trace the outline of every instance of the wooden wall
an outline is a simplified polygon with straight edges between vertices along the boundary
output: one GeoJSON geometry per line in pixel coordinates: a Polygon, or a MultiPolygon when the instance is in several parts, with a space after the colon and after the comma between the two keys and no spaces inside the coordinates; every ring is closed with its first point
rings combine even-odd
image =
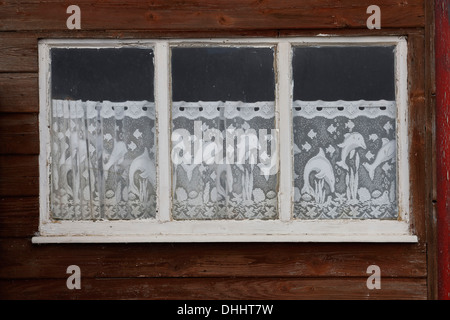
{"type": "Polygon", "coordinates": [[[0,5],[0,299],[119,299],[123,298],[162,299],[422,299],[436,298],[435,229],[433,207],[434,194],[433,129],[434,100],[433,55],[433,1],[417,0],[283,0],[205,0],[103,1],[81,0],[76,1],[34,0],[20,1],[4,0],[0,5]],[[414,227],[419,239],[418,244],[263,243],[91,244],[55,244],[33,245],[30,238],[38,231],[39,204],[39,188],[38,163],[39,145],[38,120],[39,104],[37,43],[40,38],[128,38],[207,37],[316,35],[320,33],[342,35],[404,35],[408,37],[408,49],[410,125],[411,199],[414,227]],[[68,290],[66,286],[66,267],[76,263],[81,269],[82,290],[68,290]],[[66,7],[76,3],[81,9],[81,30],[66,30],[66,7]],[[366,268],[373,263],[381,267],[381,290],[368,290],[366,268]],[[381,6],[381,30],[368,30],[366,8],[372,4],[381,6]]]}

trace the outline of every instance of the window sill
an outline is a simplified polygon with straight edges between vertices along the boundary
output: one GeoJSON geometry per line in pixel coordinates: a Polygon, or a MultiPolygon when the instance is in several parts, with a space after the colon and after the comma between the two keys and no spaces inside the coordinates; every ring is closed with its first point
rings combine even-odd
{"type": "Polygon", "coordinates": [[[132,243],[193,242],[338,242],[418,243],[417,237],[410,232],[408,223],[401,221],[377,221],[349,220],[327,221],[316,220],[304,221],[264,221],[260,220],[246,221],[178,221],[160,222],[149,220],[139,221],[99,221],[95,222],[83,221],[67,221],[46,223],[41,226],[40,235],[33,237],[32,242],[37,244],[52,243],[132,243]]]}

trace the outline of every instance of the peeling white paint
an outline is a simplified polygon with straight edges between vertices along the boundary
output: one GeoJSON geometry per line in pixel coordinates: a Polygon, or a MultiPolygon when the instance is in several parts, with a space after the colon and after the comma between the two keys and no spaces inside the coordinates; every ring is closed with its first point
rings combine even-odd
{"type": "Polygon", "coordinates": [[[406,39],[401,37],[336,37],[322,34],[316,37],[300,38],[201,39],[169,40],[43,40],[39,42],[40,138],[40,235],[32,238],[34,243],[106,242],[238,242],[242,241],[273,242],[281,241],[292,242],[417,242],[417,237],[412,234],[409,218],[409,171],[408,156],[409,150],[407,84],[406,39]],[[171,221],[171,200],[170,129],[170,46],[200,45],[247,46],[276,47],[276,65],[277,87],[276,106],[277,126],[280,130],[280,181],[278,198],[280,202],[280,220],[268,221],[257,220],[247,221],[171,221]],[[115,221],[51,221],[49,214],[49,179],[50,147],[48,115],[50,108],[50,63],[49,48],[54,47],[93,48],[115,48],[124,46],[139,47],[153,47],[155,51],[155,98],[157,119],[158,151],[158,213],[155,220],[115,221]],[[396,97],[397,113],[398,185],[400,217],[398,221],[370,220],[308,220],[291,220],[293,191],[292,182],[292,105],[291,49],[292,45],[396,45],[396,97]]]}

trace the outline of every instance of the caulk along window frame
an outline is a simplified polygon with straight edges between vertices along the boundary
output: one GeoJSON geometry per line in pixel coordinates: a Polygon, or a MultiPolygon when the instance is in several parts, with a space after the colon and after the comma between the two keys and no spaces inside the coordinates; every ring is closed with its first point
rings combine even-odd
{"type": "MultiPolygon", "coordinates": [[[[39,42],[40,80],[40,124],[41,142],[40,165],[40,234],[32,239],[35,243],[58,242],[226,242],[252,241],[265,242],[288,241],[417,242],[410,223],[407,120],[408,108],[407,96],[406,39],[401,37],[325,37],[308,38],[282,38],[147,40],[43,40],[39,42]],[[322,208],[331,203],[337,208],[339,199],[329,197],[331,190],[329,177],[319,170],[309,172],[310,192],[302,193],[297,178],[306,176],[305,165],[299,173],[296,164],[299,146],[294,131],[297,108],[309,110],[330,107],[330,101],[306,100],[295,100],[295,71],[292,64],[297,47],[337,47],[392,48],[395,97],[389,104],[395,105],[396,117],[395,133],[396,197],[397,212],[391,217],[369,217],[353,216],[344,210],[345,217],[324,213],[321,217],[299,212],[296,206],[302,202],[311,209],[311,198],[322,208]],[[154,118],[154,143],[152,152],[137,143],[142,135],[152,136],[149,132],[132,132],[125,143],[127,150],[138,150],[134,159],[141,157],[135,174],[131,175],[124,169],[118,170],[123,183],[132,181],[126,188],[122,183],[115,190],[120,190],[120,200],[138,200],[136,206],[110,212],[113,218],[88,215],[88,219],[55,219],[51,212],[53,174],[51,168],[54,144],[52,140],[52,49],[81,49],[109,49],[120,48],[150,50],[153,54],[153,83],[147,81],[148,86],[154,88],[154,101],[146,100],[153,113],[146,118],[154,118]],[[200,192],[183,192],[174,180],[181,177],[174,172],[174,154],[183,157],[187,148],[174,153],[174,148],[183,138],[174,141],[173,133],[184,124],[176,121],[176,112],[180,113],[180,107],[185,112],[215,112],[224,119],[234,112],[240,120],[223,128],[222,138],[237,129],[263,129],[266,152],[260,158],[261,140],[255,148],[242,148],[241,157],[247,163],[239,164],[239,137],[233,136],[233,159],[242,169],[239,176],[229,180],[229,168],[207,172],[209,177],[214,173],[212,180],[204,181],[200,192]],[[243,51],[270,52],[273,81],[269,85],[269,99],[249,98],[250,94],[235,98],[228,96],[187,98],[179,101],[174,57],[179,53],[195,52],[195,48],[218,53],[243,51]],[[230,197],[225,203],[231,210],[215,216],[215,208],[201,211],[200,217],[195,211],[174,211],[174,204],[180,200],[194,207],[216,199],[220,183],[228,188],[230,197]],[[269,180],[264,174],[250,175],[256,164],[249,162],[253,155],[256,160],[270,160],[272,155],[276,155],[276,170],[266,176],[274,176],[273,186],[266,190],[269,180]],[[241,121],[248,113],[263,112],[270,115],[270,123],[256,125],[248,121],[241,121]],[[271,200],[269,214],[265,216],[256,211],[249,210],[248,206],[263,200],[271,200]],[[152,215],[146,208],[136,209],[141,198],[148,200],[154,195],[152,215]],[[154,185],[149,194],[144,193],[150,189],[141,187],[149,183],[154,185]],[[154,160],[154,165],[150,168],[148,159],[154,160]],[[241,210],[234,210],[237,204],[242,204],[241,210]],[[258,188],[245,188],[246,183],[258,188]],[[153,176],[145,172],[153,170],[153,176]]],[[[209,142],[216,141],[214,135],[221,131],[220,126],[213,114],[209,123],[191,123],[185,145],[192,147],[194,129],[207,133],[209,142]]],[[[113,112],[120,117],[126,117],[125,110],[150,110],[142,104],[112,101],[109,107],[117,105],[113,112]]],[[[357,148],[352,148],[344,159],[332,158],[333,165],[354,166],[357,153],[361,164],[363,155],[357,148]]],[[[367,191],[354,188],[348,196],[356,195],[358,201],[366,195],[366,200],[378,199],[378,194],[366,186],[367,191]]],[[[209,154],[205,167],[219,159],[220,150],[215,143],[209,154]]],[[[315,146],[318,156],[324,155],[329,162],[331,149],[320,152],[320,146],[315,146]]],[[[82,111],[95,110],[108,104],[97,102],[82,111]]],[[[378,106],[380,100],[365,100],[368,108],[378,106]]],[[[319,133],[310,129],[306,142],[319,133]]],[[[61,100],[59,104],[65,104],[69,113],[72,102],[61,100]]],[[[245,133],[242,141],[251,141],[254,136],[245,133]]],[[[350,110],[364,106],[350,103],[350,110]]],[[[191,173],[200,177],[197,166],[191,173]]],[[[354,119],[354,127],[363,126],[354,119]]],[[[106,165],[109,159],[104,159],[101,165],[106,165]]],[[[218,89],[219,94],[230,90],[218,89]]],[[[114,192],[114,200],[119,192],[114,192]]],[[[220,88],[220,81],[215,84],[220,88]]]]}

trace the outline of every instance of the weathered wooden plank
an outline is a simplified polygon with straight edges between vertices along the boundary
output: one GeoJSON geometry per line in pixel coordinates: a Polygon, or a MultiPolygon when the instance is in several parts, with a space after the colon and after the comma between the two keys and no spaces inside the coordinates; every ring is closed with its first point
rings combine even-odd
{"type": "MultiPolygon", "coordinates": [[[[93,244],[59,245],[55,244],[33,245],[29,239],[16,239],[2,238],[0,242],[0,278],[64,278],[67,266],[74,264],[79,265],[85,277],[242,277],[266,277],[271,276],[294,277],[365,277],[368,266],[374,264],[379,266],[384,277],[426,277],[426,254],[424,245],[406,244],[354,244],[268,243],[264,244],[252,243],[245,244],[225,243],[131,244],[93,244]]],[[[13,219],[17,224],[20,219],[13,219]]]]}
{"type": "MultiPolygon", "coordinates": [[[[267,300],[276,299],[280,300],[317,299],[426,299],[426,279],[403,279],[381,278],[381,290],[369,290],[366,285],[367,278],[333,278],[317,279],[263,278],[173,278],[157,279],[153,278],[113,279],[91,279],[81,277],[81,290],[67,290],[65,279],[7,280],[0,280],[0,299],[148,299],[193,300],[197,299],[222,300],[250,300],[263,299],[267,300]]],[[[173,310],[174,315],[177,310],[173,310]]]]}
{"type": "MultiPolygon", "coordinates": [[[[25,34],[16,34],[13,36],[8,37],[0,36],[0,72],[15,72],[19,71],[26,72],[34,72],[38,70],[37,45],[37,41],[25,34]]],[[[3,12],[3,7],[0,11],[3,12]]]]}
{"type": "MultiPolygon", "coordinates": [[[[161,1],[142,2],[138,1],[122,2],[112,0],[93,3],[82,1],[77,2],[81,10],[81,30],[103,30],[107,29],[136,30],[224,30],[293,29],[324,28],[328,29],[351,28],[366,28],[367,8],[374,1],[364,0],[356,2],[350,0],[334,1],[322,0],[318,1],[304,0],[279,1],[273,0],[264,1],[244,0],[216,1],[161,1]]],[[[65,30],[68,16],[66,9],[71,3],[55,1],[6,1],[0,12],[0,30],[65,30]]],[[[383,28],[424,27],[424,11],[423,0],[381,0],[377,2],[382,11],[382,24],[383,28]]]]}
{"type": "Polygon", "coordinates": [[[0,237],[30,237],[38,231],[39,221],[39,197],[2,198],[0,200],[0,237]]]}
{"type": "MultiPolygon", "coordinates": [[[[428,296],[429,299],[438,299],[438,269],[437,258],[438,254],[437,243],[437,227],[435,207],[437,197],[436,178],[436,149],[434,133],[435,131],[435,121],[426,125],[427,137],[426,143],[428,150],[432,150],[427,158],[428,161],[425,166],[427,171],[427,190],[432,190],[431,197],[427,199],[427,204],[429,209],[428,213],[425,217],[427,222],[426,226],[427,232],[427,254],[428,266],[427,270],[428,296]]],[[[425,92],[426,114],[429,114],[431,119],[435,118],[435,102],[436,84],[435,61],[435,20],[434,16],[435,10],[434,1],[430,0],[425,3],[425,15],[427,22],[425,26],[425,92]]]]}
{"type": "Polygon", "coordinates": [[[0,114],[0,134],[8,133],[23,134],[38,134],[39,129],[38,124],[38,115],[35,113],[11,113],[7,114],[0,114]]]}
{"type": "Polygon", "coordinates": [[[38,156],[14,156],[10,155],[6,156],[1,155],[0,158],[0,196],[6,197],[7,196],[17,196],[21,197],[28,196],[35,196],[39,194],[39,189],[38,156]]]}
{"type": "Polygon", "coordinates": [[[39,154],[39,139],[38,116],[37,114],[21,114],[12,113],[8,114],[0,114],[0,141],[2,141],[0,148],[0,154],[39,154]]]}
{"type": "Polygon", "coordinates": [[[39,136],[36,134],[12,134],[4,133],[0,134],[0,138],[2,142],[0,149],[0,154],[39,154],[39,136]]]}
{"type": "Polygon", "coordinates": [[[426,236],[425,221],[425,216],[428,211],[427,200],[432,191],[426,189],[427,183],[427,177],[431,178],[427,173],[425,166],[427,159],[432,155],[431,150],[426,150],[426,126],[430,124],[431,120],[430,115],[426,113],[425,98],[425,82],[424,71],[425,73],[424,39],[424,35],[412,35],[408,37],[408,80],[409,102],[409,128],[410,146],[409,150],[410,186],[410,200],[412,211],[412,219],[415,229],[420,241],[425,241],[426,236]]]}
{"type": "MultiPolygon", "coordinates": [[[[157,299],[272,299],[336,299],[345,298],[422,299],[427,297],[427,276],[424,217],[431,214],[427,211],[428,159],[430,129],[423,82],[423,37],[409,37],[410,102],[412,110],[420,110],[411,117],[411,185],[414,225],[422,242],[418,245],[394,244],[210,244],[32,245],[29,238],[36,229],[38,221],[38,164],[36,156],[0,156],[0,195],[20,196],[30,194],[31,198],[0,198],[0,279],[0,297],[6,299],[73,299],[77,298],[98,299],[138,298],[157,299]],[[69,264],[78,264],[82,269],[82,291],[69,290],[65,287],[66,269],[69,264]],[[365,270],[370,263],[380,265],[382,273],[382,290],[367,290],[365,270]],[[107,277],[137,277],[133,279],[111,279],[107,277]],[[16,240],[4,237],[25,237],[16,240]]],[[[133,38],[235,36],[276,36],[277,32],[268,29],[283,29],[282,35],[310,35],[320,33],[367,35],[405,34],[414,29],[389,29],[394,28],[421,28],[425,25],[423,15],[423,1],[349,1],[304,0],[300,1],[238,1],[154,1],[149,4],[138,2],[103,1],[99,3],[85,0],[77,1],[82,10],[82,31],[66,30],[65,22],[68,16],[65,11],[70,2],[31,1],[3,1],[0,11],[0,30],[10,30],[15,32],[0,32],[0,72],[29,72],[25,74],[0,74],[0,112],[38,112],[37,51],[37,38],[113,38],[133,38]],[[367,30],[365,8],[371,4],[380,5],[382,12],[382,30],[367,30]],[[35,30],[26,33],[15,30],[35,30]]],[[[7,142],[9,150],[16,150],[12,142],[7,142]]],[[[21,130],[31,130],[32,126],[27,124],[21,130]]],[[[12,123],[9,128],[20,129],[12,123]]]]}
{"type": "Polygon", "coordinates": [[[450,84],[450,61],[449,57],[450,37],[450,5],[449,1],[435,0],[436,38],[436,57],[436,110],[435,114],[436,120],[436,151],[439,156],[436,162],[436,185],[437,189],[436,200],[437,235],[438,263],[438,280],[439,286],[438,295],[439,299],[450,300],[450,189],[450,96],[449,92],[450,84]]]}
{"type": "MultiPolygon", "coordinates": [[[[0,112],[4,113],[7,112],[15,113],[22,112],[32,112],[37,113],[39,110],[39,94],[38,75],[35,73],[0,73],[0,112]]],[[[26,58],[37,58],[37,54],[36,56],[29,56],[26,58]]],[[[0,65],[2,64],[2,60],[0,58],[0,65]]],[[[2,50],[0,46],[0,53],[2,50]]]]}

